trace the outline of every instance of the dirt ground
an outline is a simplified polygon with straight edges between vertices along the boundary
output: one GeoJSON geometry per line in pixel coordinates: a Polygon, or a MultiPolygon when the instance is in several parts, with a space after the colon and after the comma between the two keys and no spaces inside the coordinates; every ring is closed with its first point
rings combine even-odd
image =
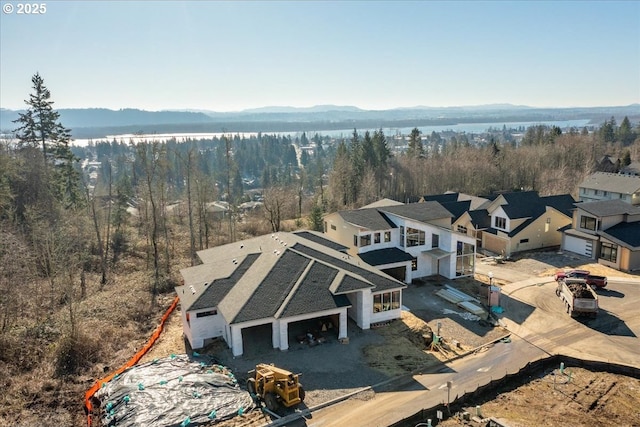
{"type": "MultiPolygon", "coordinates": [[[[640,426],[640,380],[604,372],[594,372],[579,368],[568,367],[562,374],[556,369],[515,388],[509,384],[489,401],[469,402],[469,407],[465,410],[472,416],[476,415],[476,405],[480,406],[480,418],[494,418],[502,420],[511,427],[548,426],[552,427],[577,426],[640,426]]],[[[461,411],[453,417],[437,425],[446,427],[465,425],[461,411]]]]}

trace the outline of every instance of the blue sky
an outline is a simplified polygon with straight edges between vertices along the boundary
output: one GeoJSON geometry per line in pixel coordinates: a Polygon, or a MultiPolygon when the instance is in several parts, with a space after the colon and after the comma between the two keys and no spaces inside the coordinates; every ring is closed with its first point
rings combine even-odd
{"type": "Polygon", "coordinates": [[[499,1],[493,2],[367,1],[257,1],[235,2],[209,1],[46,1],[45,15],[17,15],[18,2],[1,0],[2,6],[14,5],[13,13],[0,13],[0,107],[21,109],[31,90],[30,76],[39,71],[51,91],[56,108],[90,107],[160,109],[201,109],[229,111],[266,106],[335,104],[374,109],[416,106],[452,106],[506,103],[544,107],[626,105],[640,102],[640,1],[499,1]]]}

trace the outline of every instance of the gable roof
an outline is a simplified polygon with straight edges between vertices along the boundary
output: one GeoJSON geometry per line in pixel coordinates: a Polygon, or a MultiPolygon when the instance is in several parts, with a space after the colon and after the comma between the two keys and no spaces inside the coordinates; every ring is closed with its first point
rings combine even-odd
{"type": "Polygon", "coordinates": [[[598,233],[603,236],[633,250],[640,250],[640,222],[632,222],[630,223],[620,223],[598,233]]]}
{"type": "Polygon", "coordinates": [[[361,207],[361,209],[370,208],[376,208],[380,207],[389,206],[402,205],[403,203],[398,201],[387,198],[384,198],[377,201],[371,203],[367,205],[361,207]]]}
{"type": "Polygon", "coordinates": [[[349,248],[326,238],[316,232],[308,231],[295,231],[294,234],[316,243],[318,243],[329,248],[342,252],[346,252],[349,248]]]}
{"type": "Polygon", "coordinates": [[[584,179],[578,188],[585,188],[597,190],[608,191],[623,194],[632,194],[640,190],[640,176],[628,175],[603,172],[595,172],[584,179]]]}
{"type": "Polygon", "coordinates": [[[190,311],[217,307],[219,311],[230,324],[274,317],[278,318],[348,306],[350,301],[342,293],[368,289],[375,291],[405,288],[404,284],[359,260],[295,233],[277,233],[212,248],[198,252],[198,256],[206,263],[181,270],[185,284],[176,288],[183,310],[190,311]],[[210,280],[205,286],[204,277],[210,280]]]}
{"type": "Polygon", "coordinates": [[[451,218],[453,215],[439,203],[435,201],[426,201],[422,203],[414,203],[402,205],[378,208],[382,212],[421,222],[427,222],[438,219],[447,218],[451,218]]]}
{"type": "Polygon", "coordinates": [[[605,200],[589,202],[576,203],[576,207],[584,211],[597,217],[603,217],[617,215],[632,214],[630,215],[640,214],[640,207],[635,206],[617,199],[605,200]]]}
{"type": "Polygon", "coordinates": [[[572,217],[573,211],[575,208],[576,200],[569,194],[563,194],[559,195],[554,195],[542,197],[541,196],[541,200],[546,204],[544,205],[549,206],[555,209],[561,213],[569,217],[572,217]]]}
{"type": "MultiPolygon", "coordinates": [[[[536,191],[524,191],[522,192],[513,192],[500,194],[506,203],[507,204],[499,204],[510,219],[514,219],[529,218],[540,215],[544,210],[544,205],[540,203],[540,197],[536,191]]],[[[501,201],[500,196],[495,201],[501,201]]]]}
{"type": "Polygon", "coordinates": [[[487,229],[491,227],[491,218],[488,213],[487,209],[478,209],[467,212],[471,218],[471,222],[476,230],[487,229]]]}
{"type": "Polygon", "coordinates": [[[458,200],[459,193],[455,192],[440,194],[429,195],[423,196],[423,200],[426,201],[436,201],[440,203],[455,202],[459,201],[458,200]]]}
{"type": "Polygon", "coordinates": [[[441,203],[443,207],[451,213],[453,217],[454,222],[462,216],[463,214],[471,209],[471,200],[464,201],[460,201],[448,202],[441,203]]]}
{"type": "Polygon", "coordinates": [[[360,209],[345,211],[339,211],[338,214],[347,222],[362,228],[370,230],[386,230],[398,227],[392,222],[377,209],[375,208],[366,208],[364,209],[360,209]]]}
{"type": "Polygon", "coordinates": [[[632,162],[628,165],[621,168],[620,171],[621,174],[638,175],[640,175],[640,161],[635,161],[633,162],[632,162]]]}

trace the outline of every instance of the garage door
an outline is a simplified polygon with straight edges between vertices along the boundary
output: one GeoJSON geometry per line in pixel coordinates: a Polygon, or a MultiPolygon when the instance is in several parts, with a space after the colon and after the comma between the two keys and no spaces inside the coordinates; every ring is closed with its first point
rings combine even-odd
{"type": "Polygon", "coordinates": [[[565,235],[564,246],[564,250],[569,251],[593,258],[593,241],[573,236],[565,235]]]}

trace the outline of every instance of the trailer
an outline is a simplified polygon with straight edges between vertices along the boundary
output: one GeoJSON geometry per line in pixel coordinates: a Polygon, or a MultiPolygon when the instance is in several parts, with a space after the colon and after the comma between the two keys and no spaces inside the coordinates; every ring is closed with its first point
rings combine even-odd
{"type": "Polygon", "coordinates": [[[556,289],[556,295],[562,299],[565,307],[565,311],[572,317],[587,316],[595,318],[598,311],[598,296],[585,279],[571,278],[565,278],[558,281],[558,285],[556,289]]]}

